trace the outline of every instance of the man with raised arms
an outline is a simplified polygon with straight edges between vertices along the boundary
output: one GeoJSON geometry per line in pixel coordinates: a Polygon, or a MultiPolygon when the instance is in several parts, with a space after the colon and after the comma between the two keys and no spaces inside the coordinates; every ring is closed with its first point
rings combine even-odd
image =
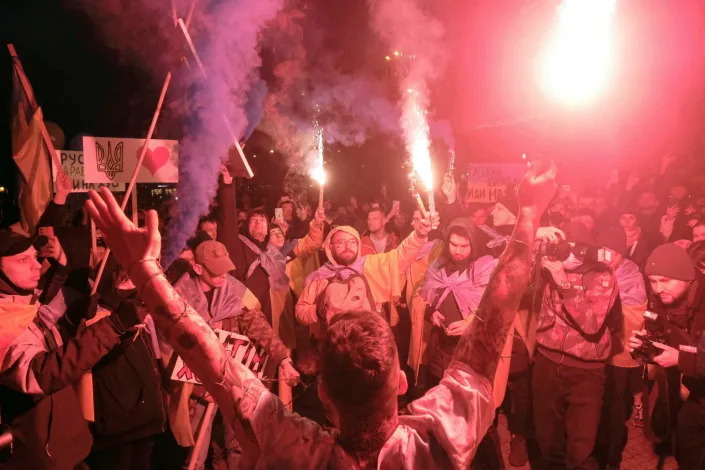
{"type": "Polygon", "coordinates": [[[193,309],[179,297],[163,275],[157,260],[162,246],[156,213],[148,213],[146,228],[137,228],[123,214],[109,191],[91,192],[87,208],[119,261],[125,266],[167,340],[201,379],[218,404],[226,419],[244,424],[260,451],[257,468],[467,468],[480,441],[495,417],[491,386],[503,345],[531,273],[533,241],[540,218],[555,190],[555,167],[534,165],[520,183],[518,198],[520,209],[515,230],[490,279],[476,316],[482,318],[465,331],[458,343],[453,360],[438,385],[410,405],[408,415],[398,416],[397,395],[406,391],[406,377],[401,371],[391,329],[381,317],[363,312],[344,313],[335,317],[321,345],[321,376],[319,394],[336,428],[327,431],[315,423],[291,413],[243,366],[230,360],[211,329],[193,309]]]}

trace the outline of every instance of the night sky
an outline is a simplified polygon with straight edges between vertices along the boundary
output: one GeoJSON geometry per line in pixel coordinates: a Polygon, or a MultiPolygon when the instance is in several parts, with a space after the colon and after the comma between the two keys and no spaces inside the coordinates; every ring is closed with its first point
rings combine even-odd
{"type": "MultiPolygon", "coordinates": [[[[565,110],[543,97],[533,77],[537,53],[553,19],[556,2],[485,1],[440,0],[432,3],[435,14],[445,23],[451,61],[442,79],[434,85],[432,102],[437,115],[449,118],[455,132],[460,162],[475,161],[516,162],[522,152],[539,153],[555,158],[572,168],[582,168],[588,161],[592,170],[614,166],[630,168],[673,148],[702,152],[702,125],[705,115],[705,2],[694,0],[619,1],[614,23],[618,33],[618,62],[613,83],[600,101],[581,111],[565,110]],[[522,125],[476,128],[498,122],[520,121],[522,125]]],[[[55,121],[63,128],[68,142],[77,132],[108,136],[142,137],[146,132],[160,86],[152,74],[122,60],[119,52],[107,46],[91,21],[73,1],[3,0],[0,4],[0,153],[0,185],[14,188],[14,175],[9,142],[11,63],[4,44],[13,42],[47,120],[55,121]]],[[[308,11],[330,48],[340,51],[339,67],[351,70],[361,66],[379,70],[380,81],[394,80],[383,71],[385,50],[369,30],[365,0],[311,1],[308,11]]],[[[351,187],[371,187],[390,177],[401,191],[405,173],[399,170],[404,157],[400,140],[377,136],[360,148],[332,148],[331,183],[351,187]]],[[[251,185],[275,185],[286,169],[284,156],[269,153],[270,140],[256,131],[245,149],[257,174],[251,185]]],[[[156,137],[175,138],[167,111],[156,137]]],[[[265,62],[264,75],[270,65],[265,62]]]]}

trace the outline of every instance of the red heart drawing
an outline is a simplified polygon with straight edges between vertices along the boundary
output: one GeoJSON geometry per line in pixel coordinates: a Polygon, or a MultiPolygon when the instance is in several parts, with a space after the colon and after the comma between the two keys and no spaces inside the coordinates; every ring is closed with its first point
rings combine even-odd
{"type": "MultiPolygon", "coordinates": [[[[151,172],[152,176],[163,166],[169,161],[170,153],[168,148],[164,146],[161,146],[154,149],[147,149],[143,163],[144,167],[151,172]]],[[[141,152],[141,147],[137,152],[141,152]]]]}

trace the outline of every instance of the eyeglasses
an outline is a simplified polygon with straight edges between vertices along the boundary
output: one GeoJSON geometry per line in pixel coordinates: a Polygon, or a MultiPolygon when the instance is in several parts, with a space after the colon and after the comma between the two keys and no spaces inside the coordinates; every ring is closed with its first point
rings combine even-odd
{"type": "Polygon", "coordinates": [[[337,248],[341,248],[345,246],[350,247],[357,247],[358,243],[358,241],[353,239],[354,240],[346,240],[348,241],[343,240],[337,241],[331,244],[337,248]]]}

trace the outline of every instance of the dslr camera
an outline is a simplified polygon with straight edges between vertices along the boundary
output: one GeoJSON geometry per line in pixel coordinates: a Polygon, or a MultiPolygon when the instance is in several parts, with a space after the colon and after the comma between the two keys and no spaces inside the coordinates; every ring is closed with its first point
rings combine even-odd
{"type": "Polygon", "coordinates": [[[642,345],[638,348],[633,350],[631,354],[634,359],[644,364],[653,363],[653,359],[662,352],[660,349],[653,345],[654,341],[666,344],[668,340],[668,327],[666,319],[661,317],[656,313],[646,310],[643,315],[645,321],[644,328],[648,334],[636,336],[642,340],[642,345]]]}
{"type": "Polygon", "coordinates": [[[609,263],[612,259],[612,253],[609,249],[596,247],[564,241],[557,243],[551,243],[546,246],[546,256],[553,261],[566,261],[572,253],[577,259],[585,262],[594,262],[609,263]]]}

